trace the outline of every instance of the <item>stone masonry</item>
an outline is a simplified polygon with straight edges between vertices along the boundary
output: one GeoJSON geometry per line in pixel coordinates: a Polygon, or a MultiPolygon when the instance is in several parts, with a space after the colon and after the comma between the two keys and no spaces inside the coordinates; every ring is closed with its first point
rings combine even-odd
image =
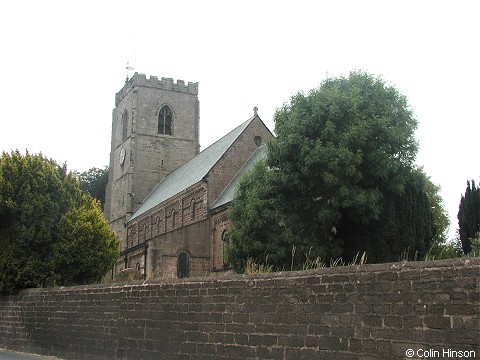
{"type": "Polygon", "coordinates": [[[0,298],[0,348],[37,353],[68,359],[169,359],[335,359],[350,360],[446,358],[467,358],[480,359],[480,257],[438,261],[368,265],[321,269],[312,271],[180,280],[91,286],[23,291],[20,295],[0,298]]]}
{"type": "Polygon", "coordinates": [[[259,118],[255,118],[245,129],[232,145],[223,155],[202,180],[134,219],[127,222],[127,230],[126,239],[122,247],[122,255],[117,264],[117,269],[126,268],[137,268],[149,278],[169,278],[176,277],[177,256],[180,251],[186,251],[189,255],[189,276],[208,276],[213,271],[223,270],[223,256],[217,252],[223,250],[224,240],[220,244],[217,238],[221,227],[225,230],[229,223],[224,221],[221,225],[215,220],[220,214],[225,218],[227,214],[226,209],[212,216],[209,211],[212,204],[257,148],[254,140],[256,136],[260,136],[264,139],[268,139],[272,135],[259,118]]]}
{"type": "Polygon", "coordinates": [[[184,83],[181,79],[176,82],[168,78],[159,79],[154,76],[147,78],[142,74],[135,73],[115,96],[115,108],[112,113],[112,133],[109,172],[105,206],[105,215],[111,226],[122,240],[126,238],[124,224],[130,215],[162,178],[199,153],[199,116],[198,83],[184,83]],[[172,135],[158,134],[158,120],[159,110],[165,105],[169,106],[173,113],[172,135]],[[121,162],[122,152],[124,157],[121,162]]]}
{"type": "Polygon", "coordinates": [[[111,154],[105,204],[105,215],[111,227],[119,237],[121,254],[112,272],[112,277],[127,268],[137,269],[146,279],[172,277],[205,276],[223,269],[223,250],[227,237],[222,235],[230,223],[225,220],[219,227],[212,221],[212,217],[226,216],[228,203],[224,203],[221,210],[211,207],[250,158],[263,143],[273,136],[257,114],[258,109],[254,107],[254,116],[218,140],[208,152],[199,153],[199,116],[198,83],[185,83],[179,79],[176,83],[171,79],[151,77],[136,73],[116,95],[112,119],[111,154]],[[181,168],[188,169],[180,178],[191,180],[187,185],[174,176],[181,168]],[[168,193],[168,198],[152,196],[157,191],[168,193]],[[167,115],[171,122],[168,127],[163,127],[167,115]],[[221,244],[218,239],[219,228],[223,228],[221,236],[221,244]],[[171,182],[183,186],[176,188],[171,182]],[[201,164],[208,166],[208,171],[201,164]]]}

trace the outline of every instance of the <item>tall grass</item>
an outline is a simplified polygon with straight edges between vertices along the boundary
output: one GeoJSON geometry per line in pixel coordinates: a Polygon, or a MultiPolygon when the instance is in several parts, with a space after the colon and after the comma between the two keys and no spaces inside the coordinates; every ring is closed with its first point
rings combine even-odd
{"type": "MultiPolygon", "coordinates": [[[[358,252],[355,257],[349,262],[345,262],[342,258],[330,259],[328,263],[324,261],[319,257],[314,259],[310,259],[310,252],[306,254],[306,258],[301,267],[302,270],[314,270],[322,268],[330,267],[351,266],[364,265],[367,261],[367,255],[365,251],[361,255],[358,252]]],[[[268,264],[268,255],[263,263],[257,263],[254,259],[250,258],[247,259],[244,274],[270,273],[274,271],[273,266],[268,264]]],[[[293,261],[296,249],[295,244],[292,247],[292,261],[290,265],[290,270],[293,271],[294,269],[294,261],[293,261]]]]}
{"type": "Polygon", "coordinates": [[[265,263],[263,264],[256,263],[253,259],[249,258],[247,259],[245,269],[245,274],[250,274],[267,273],[271,273],[273,269],[273,266],[268,264],[268,255],[265,260],[265,263]]]}

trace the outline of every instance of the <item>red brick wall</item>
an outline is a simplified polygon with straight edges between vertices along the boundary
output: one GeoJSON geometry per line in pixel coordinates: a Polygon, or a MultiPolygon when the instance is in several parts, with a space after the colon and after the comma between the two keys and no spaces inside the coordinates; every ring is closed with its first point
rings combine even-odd
{"type": "Polygon", "coordinates": [[[369,265],[322,269],[315,271],[282,273],[206,279],[194,279],[34,290],[26,291],[17,296],[0,297],[0,348],[37,353],[68,359],[220,359],[337,359],[353,360],[409,359],[407,351],[412,350],[417,360],[437,351],[441,358],[460,358],[443,355],[443,351],[462,351],[470,358],[480,359],[480,320],[479,316],[480,288],[480,257],[441,261],[369,265]]]}

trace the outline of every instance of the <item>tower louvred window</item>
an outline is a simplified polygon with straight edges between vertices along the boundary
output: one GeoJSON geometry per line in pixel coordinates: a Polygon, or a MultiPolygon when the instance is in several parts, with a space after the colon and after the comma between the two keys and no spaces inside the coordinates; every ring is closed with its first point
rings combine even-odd
{"type": "Polygon", "coordinates": [[[173,112],[173,111],[168,105],[164,105],[160,110],[159,112],[158,119],[158,134],[172,135],[173,112]]]}

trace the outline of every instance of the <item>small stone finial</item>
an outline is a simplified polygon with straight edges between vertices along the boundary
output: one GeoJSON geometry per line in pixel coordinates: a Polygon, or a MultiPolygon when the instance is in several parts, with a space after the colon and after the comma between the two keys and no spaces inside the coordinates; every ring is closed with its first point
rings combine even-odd
{"type": "Polygon", "coordinates": [[[254,116],[257,116],[258,111],[258,107],[255,106],[253,109],[254,112],[254,116]]]}

